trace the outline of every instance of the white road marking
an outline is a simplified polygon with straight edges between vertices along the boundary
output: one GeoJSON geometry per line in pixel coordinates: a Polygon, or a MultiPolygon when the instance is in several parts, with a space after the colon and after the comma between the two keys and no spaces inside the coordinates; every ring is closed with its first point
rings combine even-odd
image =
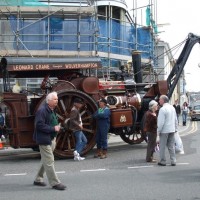
{"type": "Polygon", "coordinates": [[[89,170],[80,170],[80,172],[92,172],[95,171],[93,172],[98,171],[105,171],[107,169],[91,169],[89,170]]]}
{"type": "Polygon", "coordinates": [[[26,173],[21,173],[17,174],[6,174],[3,176],[23,176],[28,174],[26,173]]]}
{"type": "MultiPolygon", "coordinates": [[[[176,163],[176,165],[189,165],[189,163],[176,163]]],[[[167,166],[171,166],[171,164],[166,164],[167,166]]]]}
{"type": "Polygon", "coordinates": [[[178,165],[189,165],[191,163],[175,163],[178,165]]]}
{"type": "Polygon", "coordinates": [[[148,165],[150,166],[138,166],[132,167],[128,167],[128,169],[133,169],[146,168],[150,168],[155,166],[152,165],[148,165]]]}
{"type": "MultiPolygon", "coordinates": [[[[158,165],[149,165],[147,166],[138,166],[128,167],[128,169],[138,169],[147,168],[151,168],[156,166],[158,165]]],[[[88,170],[80,170],[80,172],[90,172],[103,171],[110,170],[108,169],[90,169],[88,170]]],[[[26,173],[20,173],[16,174],[4,174],[4,176],[24,176],[28,174],[26,173]]],[[[191,163],[175,163],[178,165],[188,165],[191,163]]],[[[55,173],[59,174],[63,174],[67,172],[64,171],[59,171],[55,173]]],[[[169,166],[172,164],[167,164],[167,166],[169,166]]]]}
{"type": "Polygon", "coordinates": [[[67,172],[64,171],[60,171],[56,172],[56,174],[62,174],[67,172]]]}

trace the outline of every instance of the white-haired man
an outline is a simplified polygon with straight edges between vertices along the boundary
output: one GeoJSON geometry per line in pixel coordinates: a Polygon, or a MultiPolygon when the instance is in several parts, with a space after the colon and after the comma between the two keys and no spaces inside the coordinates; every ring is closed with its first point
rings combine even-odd
{"type": "Polygon", "coordinates": [[[169,153],[172,167],[173,166],[176,166],[175,147],[175,142],[174,133],[177,132],[178,122],[176,113],[175,108],[171,105],[169,104],[169,100],[167,96],[165,95],[161,95],[159,99],[159,103],[162,107],[160,109],[158,114],[157,125],[157,143],[159,140],[160,154],[160,160],[158,163],[158,165],[162,166],[166,166],[165,148],[167,145],[169,153]]]}
{"type": "Polygon", "coordinates": [[[41,157],[41,161],[42,163],[36,176],[34,183],[34,185],[39,186],[46,186],[46,184],[43,180],[44,176],[45,171],[49,182],[49,183],[53,189],[60,190],[65,190],[66,186],[61,183],[57,176],[55,172],[54,163],[54,156],[53,152],[55,148],[56,142],[56,136],[57,134],[60,130],[60,128],[56,114],[54,110],[58,103],[58,97],[56,92],[51,92],[53,93],[49,93],[46,97],[46,103],[40,107],[36,113],[35,118],[35,124],[34,139],[39,146],[41,157]]]}

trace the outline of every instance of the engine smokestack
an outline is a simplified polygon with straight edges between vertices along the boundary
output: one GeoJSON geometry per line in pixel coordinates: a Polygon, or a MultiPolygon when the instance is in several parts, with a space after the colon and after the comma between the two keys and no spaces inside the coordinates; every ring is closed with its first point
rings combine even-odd
{"type": "Polygon", "coordinates": [[[143,81],[143,76],[141,66],[141,52],[137,51],[133,51],[132,54],[132,65],[134,73],[135,82],[138,83],[142,83],[143,81]]]}

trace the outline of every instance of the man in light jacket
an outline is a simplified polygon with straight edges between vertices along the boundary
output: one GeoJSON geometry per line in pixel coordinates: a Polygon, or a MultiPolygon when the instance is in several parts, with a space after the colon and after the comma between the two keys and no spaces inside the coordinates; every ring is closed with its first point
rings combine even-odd
{"type": "Polygon", "coordinates": [[[171,163],[172,166],[176,166],[175,147],[175,142],[174,133],[177,132],[178,122],[176,113],[175,108],[171,105],[169,104],[169,100],[167,96],[165,95],[161,95],[159,99],[159,103],[162,107],[160,109],[158,114],[157,125],[157,142],[159,142],[160,150],[160,160],[158,163],[158,165],[162,166],[166,166],[165,147],[167,146],[169,152],[171,163]]]}

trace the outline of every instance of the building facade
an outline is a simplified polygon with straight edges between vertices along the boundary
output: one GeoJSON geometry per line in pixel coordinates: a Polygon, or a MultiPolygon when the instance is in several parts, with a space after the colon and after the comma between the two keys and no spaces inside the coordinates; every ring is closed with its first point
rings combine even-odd
{"type": "MultiPolygon", "coordinates": [[[[0,27],[0,56],[23,57],[57,57],[61,58],[66,57],[74,58],[79,57],[100,57],[102,62],[103,68],[99,76],[104,76],[109,77],[112,71],[118,69],[125,63],[131,60],[133,51],[140,51],[142,60],[143,69],[147,74],[152,72],[152,62],[154,62],[154,52],[155,48],[154,41],[155,26],[154,21],[150,16],[152,16],[153,4],[146,7],[148,21],[145,26],[134,21],[128,10],[125,0],[112,0],[108,1],[104,0],[91,1],[87,0],[41,0],[2,0],[0,3],[1,16],[0,27]]],[[[31,80],[26,78],[18,81],[24,89],[33,89],[36,93],[41,80],[35,79],[31,80]]],[[[15,85],[15,79],[11,79],[11,85],[15,85]]]]}

